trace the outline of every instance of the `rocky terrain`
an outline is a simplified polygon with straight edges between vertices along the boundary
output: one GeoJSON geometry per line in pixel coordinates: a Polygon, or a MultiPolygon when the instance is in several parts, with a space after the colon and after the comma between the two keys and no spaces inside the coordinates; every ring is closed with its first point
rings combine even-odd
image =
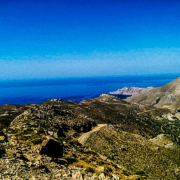
{"type": "Polygon", "coordinates": [[[127,102],[110,95],[104,94],[99,97],[94,99],[83,100],[79,103],[72,101],[62,101],[61,99],[49,100],[43,103],[34,105],[6,105],[0,106],[0,179],[29,179],[33,180],[40,179],[56,179],[79,180],[121,180],[162,179],[180,179],[180,112],[178,108],[161,108],[154,106],[127,102]]]}
{"type": "Polygon", "coordinates": [[[1,105],[0,108],[0,131],[4,128],[8,126],[9,126],[10,122],[17,116],[24,112],[24,111],[28,109],[33,105],[11,105],[5,104],[7,105],[1,105]]]}
{"type": "Polygon", "coordinates": [[[113,95],[128,95],[132,96],[138,94],[142,93],[140,92],[145,92],[150,90],[154,88],[152,87],[143,88],[135,87],[125,87],[121,89],[119,89],[116,91],[111,92],[108,94],[113,95]]]}
{"type": "Polygon", "coordinates": [[[129,174],[128,170],[111,161],[107,161],[104,157],[99,154],[80,144],[77,139],[81,134],[89,131],[96,126],[96,121],[78,112],[71,110],[76,103],[70,102],[64,102],[50,101],[57,105],[51,105],[47,102],[40,105],[33,105],[15,118],[9,125],[2,129],[0,138],[1,144],[1,152],[0,167],[1,171],[0,178],[2,179],[6,178],[13,179],[120,179],[118,178],[127,179],[138,178],[141,176],[129,174]],[[69,108],[65,107],[69,105],[69,108]]]}
{"type": "Polygon", "coordinates": [[[91,147],[95,151],[100,153],[113,161],[121,166],[125,167],[132,173],[140,175],[140,174],[145,178],[150,180],[152,179],[156,180],[157,179],[179,179],[180,177],[179,171],[180,165],[179,161],[180,155],[180,149],[178,144],[172,141],[170,137],[166,134],[160,134],[154,138],[146,138],[139,135],[123,131],[120,130],[118,126],[109,125],[103,128],[98,132],[92,133],[85,143],[86,146],[91,147]]]}
{"type": "Polygon", "coordinates": [[[130,97],[126,99],[128,102],[140,104],[147,105],[149,105],[161,108],[171,108],[175,109],[180,108],[180,78],[177,78],[177,79],[170,83],[164,86],[152,89],[147,92],[143,92],[137,95],[130,97]]]}

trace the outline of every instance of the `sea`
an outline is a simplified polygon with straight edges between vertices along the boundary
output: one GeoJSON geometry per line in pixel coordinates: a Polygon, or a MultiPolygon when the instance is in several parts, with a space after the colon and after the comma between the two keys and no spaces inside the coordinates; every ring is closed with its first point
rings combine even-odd
{"type": "MultiPolygon", "coordinates": [[[[124,76],[102,77],[97,77],[65,78],[43,79],[35,79],[13,80],[0,80],[0,105],[9,104],[33,104],[45,102],[49,99],[56,99],[60,98],[65,101],[72,100],[78,102],[82,101],[84,99],[91,99],[99,96],[102,94],[107,94],[110,92],[115,91],[124,87],[159,87],[164,85],[174,80],[180,76],[180,74],[165,74],[161,75],[144,75],[124,76]]],[[[118,96],[119,98],[124,99],[127,97],[125,96],[118,96]]]]}

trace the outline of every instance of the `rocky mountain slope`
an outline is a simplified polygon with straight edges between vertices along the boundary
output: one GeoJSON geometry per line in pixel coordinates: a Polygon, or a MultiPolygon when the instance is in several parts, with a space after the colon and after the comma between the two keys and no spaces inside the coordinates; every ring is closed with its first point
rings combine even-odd
{"type": "Polygon", "coordinates": [[[164,86],[152,89],[151,90],[147,92],[143,92],[139,94],[132,97],[127,98],[126,101],[133,103],[141,104],[145,105],[149,105],[162,108],[171,108],[176,109],[180,107],[180,78],[177,78],[177,79],[170,83],[164,86]]]}
{"type": "Polygon", "coordinates": [[[178,110],[162,109],[154,107],[129,103],[112,96],[104,94],[99,97],[94,99],[84,100],[79,103],[72,101],[50,100],[41,104],[16,106],[14,105],[0,106],[1,114],[9,114],[5,116],[0,117],[1,126],[0,133],[0,178],[18,179],[48,179],[95,180],[112,180],[118,180],[159,179],[170,179],[170,175],[174,179],[178,179],[180,170],[179,140],[180,138],[180,114],[178,110]]]}
{"type": "Polygon", "coordinates": [[[128,170],[112,162],[110,162],[105,159],[99,154],[90,150],[78,143],[77,139],[74,137],[78,137],[83,133],[91,130],[97,124],[94,120],[85,116],[82,114],[71,111],[72,102],[58,102],[60,106],[56,105],[48,105],[47,103],[33,106],[18,116],[4,129],[2,131],[4,139],[1,139],[1,149],[4,148],[4,151],[1,152],[0,165],[1,172],[0,177],[5,178],[14,179],[18,178],[25,179],[96,179],[130,179],[137,179],[141,176],[135,175],[131,175],[128,170]],[[69,105],[69,109],[62,108],[66,106],[69,105]]]}
{"type": "Polygon", "coordinates": [[[119,89],[116,91],[111,92],[108,94],[113,95],[131,95],[132,96],[138,94],[142,92],[145,92],[150,90],[154,88],[152,87],[143,88],[133,87],[125,87],[121,89],[119,89]]]}

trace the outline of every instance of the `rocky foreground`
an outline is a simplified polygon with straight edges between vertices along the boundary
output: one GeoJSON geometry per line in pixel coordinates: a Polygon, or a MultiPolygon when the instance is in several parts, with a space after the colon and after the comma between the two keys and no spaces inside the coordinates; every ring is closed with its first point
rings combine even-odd
{"type": "Polygon", "coordinates": [[[71,103],[63,102],[56,102],[56,105],[48,105],[48,103],[32,106],[14,119],[7,128],[4,128],[1,132],[1,152],[0,167],[1,171],[0,178],[3,179],[7,178],[10,179],[119,179],[120,177],[124,179],[140,177],[136,175],[130,175],[127,169],[120,167],[119,165],[109,161],[101,155],[95,152],[79,143],[76,137],[79,137],[82,133],[90,131],[94,127],[96,126],[96,122],[83,114],[79,114],[71,110],[66,109],[61,107],[65,105],[73,106],[71,103]]]}
{"type": "Polygon", "coordinates": [[[0,179],[51,179],[84,180],[114,180],[169,179],[180,179],[180,113],[178,109],[157,108],[149,105],[133,104],[121,100],[115,97],[105,94],[95,99],[84,100],[79,103],[73,101],[49,100],[41,104],[15,106],[17,105],[8,105],[0,106],[0,179]]]}

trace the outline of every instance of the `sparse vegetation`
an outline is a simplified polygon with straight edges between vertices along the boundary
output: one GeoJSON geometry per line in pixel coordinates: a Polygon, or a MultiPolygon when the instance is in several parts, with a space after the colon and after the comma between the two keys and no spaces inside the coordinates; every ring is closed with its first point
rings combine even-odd
{"type": "Polygon", "coordinates": [[[85,161],[81,161],[79,162],[73,163],[73,165],[79,167],[84,168],[89,172],[95,173],[95,169],[96,169],[94,165],[87,163],[85,161]]]}
{"type": "Polygon", "coordinates": [[[77,146],[79,142],[78,141],[77,139],[72,139],[70,142],[71,145],[77,146]]]}
{"type": "Polygon", "coordinates": [[[42,139],[40,138],[34,138],[36,139],[32,139],[31,141],[34,145],[42,143],[42,139]]]}
{"type": "Polygon", "coordinates": [[[29,134],[33,132],[34,130],[29,127],[27,128],[23,131],[23,134],[29,134]]]}
{"type": "Polygon", "coordinates": [[[66,138],[64,137],[57,137],[59,138],[54,138],[62,145],[65,140],[66,142],[66,138]]]}
{"type": "Polygon", "coordinates": [[[37,134],[44,134],[45,132],[43,129],[39,128],[37,130],[37,134]]]}
{"type": "Polygon", "coordinates": [[[112,160],[128,169],[132,173],[142,176],[146,177],[147,174],[147,179],[157,179],[161,177],[177,179],[180,176],[174,174],[175,169],[180,166],[180,153],[179,148],[174,147],[174,149],[166,148],[165,145],[161,147],[150,142],[145,138],[139,135],[135,135],[130,133],[114,131],[112,127],[104,128],[99,131],[100,132],[93,133],[86,143],[87,146],[91,147],[94,151],[98,152],[112,160]],[[170,172],[167,174],[166,172],[170,172]],[[138,171],[136,170],[141,169],[138,171]]]}

